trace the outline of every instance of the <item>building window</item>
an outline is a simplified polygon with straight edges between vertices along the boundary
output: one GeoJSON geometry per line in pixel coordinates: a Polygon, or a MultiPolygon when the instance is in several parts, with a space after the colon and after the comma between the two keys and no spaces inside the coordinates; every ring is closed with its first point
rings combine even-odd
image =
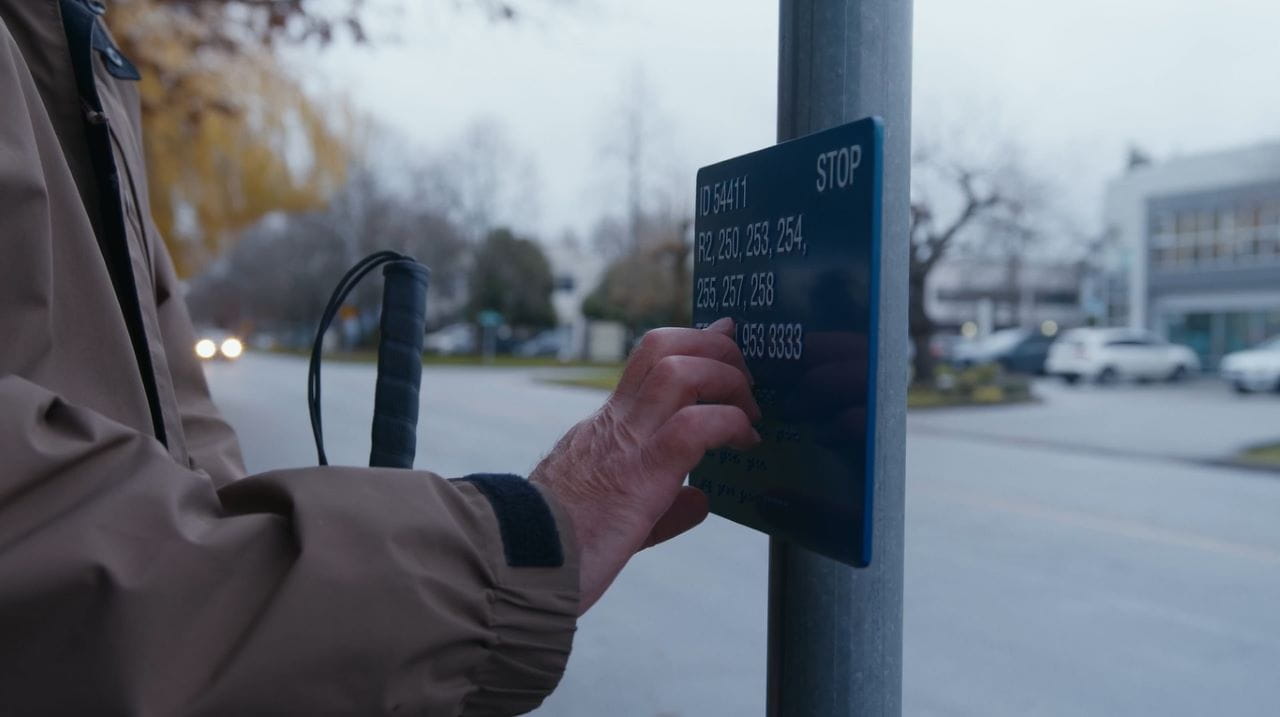
{"type": "Polygon", "coordinates": [[[1175,215],[1171,212],[1160,212],[1152,218],[1151,264],[1160,269],[1167,269],[1172,267],[1176,260],[1175,248],[1177,243],[1176,224],[1175,215]]]}
{"type": "Polygon", "coordinates": [[[1191,234],[1196,230],[1195,223],[1195,215],[1191,212],[1184,211],[1178,213],[1176,221],[1176,233],[1181,236],[1191,234]]]}
{"type": "Polygon", "coordinates": [[[1257,255],[1254,229],[1243,228],[1235,231],[1237,262],[1243,264],[1247,264],[1253,261],[1257,255]]]}
{"type": "Polygon", "coordinates": [[[1274,227],[1262,227],[1257,230],[1257,237],[1256,242],[1258,259],[1259,263],[1266,262],[1274,262],[1280,254],[1280,244],[1277,240],[1276,232],[1274,227]]]}
{"type": "Polygon", "coordinates": [[[1261,212],[1261,224],[1274,227],[1280,226],[1280,199],[1274,199],[1264,203],[1261,212]]]}
{"type": "Polygon", "coordinates": [[[1223,265],[1232,263],[1234,259],[1234,233],[1227,231],[1221,231],[1215,235],[1214,245],[1214,257],[1217,264],[1223,265]]]}
{"type": "Polygon", "coordinates": [[[1176,250],[1176,256],[1175,266],[1182,268],[1188,268],[1194,265],[1196,257],[1196,249],[1198,242],[1198,235],[1195,229],[1194,217],[1188,212],[1179,217],[1176,250]]]}
{"type": "Polygon", "coordinates": [[[1150,218],[1149,241],[1149,262],[1153,269],[1164,271],[1174,270],[1183,271],[1200,268],[1239,266],[1243,267],[1280,263],[1280,198],[1269,198],[1264,200],[1224,203],[1216,207],[1204,207],[1192,210],[1154,212],[1150,218]]]}
{"type": "Polygon", "coordinates": [[[1262,204],[1259,213],[1259,225],[1257,229],[1259,254],[1270,261],[1275,261],[1280,255],[1280,200],[1271,200],[1262,204]]]}

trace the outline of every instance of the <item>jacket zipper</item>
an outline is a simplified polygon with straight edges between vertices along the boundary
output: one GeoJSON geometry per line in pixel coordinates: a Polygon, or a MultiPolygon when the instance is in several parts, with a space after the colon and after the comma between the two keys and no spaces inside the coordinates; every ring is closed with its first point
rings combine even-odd
{"type": "Polygon", "coordinates": [[[112,130],[107,114],[83,99],[89,131],[89,141],[99,188],[103,236],[99,236],[99,243],[128,332],[151,416],[153,432],[156,438],[168,448],[168,443],[163,411],[143,319],[136,278],[133,271],[126,229],[119,168],[116,163],[112,147],[112,130]]]}

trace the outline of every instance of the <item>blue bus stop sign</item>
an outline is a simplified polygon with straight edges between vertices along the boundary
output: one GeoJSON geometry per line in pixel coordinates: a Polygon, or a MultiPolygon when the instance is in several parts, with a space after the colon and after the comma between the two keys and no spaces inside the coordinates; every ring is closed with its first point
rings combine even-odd
{"type": "Polygon", "coordinates": [[[504,317],[500,312],[490,309],[485,309],[477,313],[477,321],[481,326],[489,328],[497,327],[502,325],[504,321],[504,317]]]}
{"type": "Polygon", "coordinates": [[[764,417],[758,428],[764,443],[745,453],[725,448],[707,454],[689,480],[709,496],[712,510],[719,515],[851,565],[866,566],[871,560],[876,339],[878,335],[882,150],[882,128],[878,118],[867,118],[703,168],[697,173],[693,321],[700,328],[725,315],[735,319],[737,342],[746,358],[764,417]]]}

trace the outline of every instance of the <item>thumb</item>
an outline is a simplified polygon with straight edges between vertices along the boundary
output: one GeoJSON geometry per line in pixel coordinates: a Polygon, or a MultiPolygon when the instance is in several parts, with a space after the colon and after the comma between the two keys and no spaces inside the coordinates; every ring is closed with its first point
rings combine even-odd
{"type": "Polygon", "coordinates": [[[690,486],[685,486],[680,489],[671,505],[653,526],[641,549],[651,547],[675,537],[691,529],[699,524],[707,517],[709,510],[708,498],[701,490],[690,486]]]}
{"type": "Polygon", "coordinates": [[[704,328],[704,330],[723,334],[731,338],[735,337],[735,325],[733,319],[727,316],[719,319],[704,328]]]}

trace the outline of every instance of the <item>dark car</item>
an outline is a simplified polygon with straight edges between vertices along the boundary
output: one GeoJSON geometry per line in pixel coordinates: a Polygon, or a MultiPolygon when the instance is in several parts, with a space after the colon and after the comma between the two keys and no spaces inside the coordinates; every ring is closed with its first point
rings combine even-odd
{"type": "Polygon", "coordinates": [[[532,338],[515,347],[514,354],[521,357],[561,357],[568,348],[570,337],[569,332],[565,327],[541,331],[532,338]]]}
{"type": "Polygon", "coordinates": [[[954,356],[955,362],[963,367],[997,362],[1006,372],[1041,375],[1045,373],[1045,365],[1050,347],[1057,338],[1057,333],[1040,330],[1014,328],[997,331],[968,345],[957,347],[954,356]]]}

